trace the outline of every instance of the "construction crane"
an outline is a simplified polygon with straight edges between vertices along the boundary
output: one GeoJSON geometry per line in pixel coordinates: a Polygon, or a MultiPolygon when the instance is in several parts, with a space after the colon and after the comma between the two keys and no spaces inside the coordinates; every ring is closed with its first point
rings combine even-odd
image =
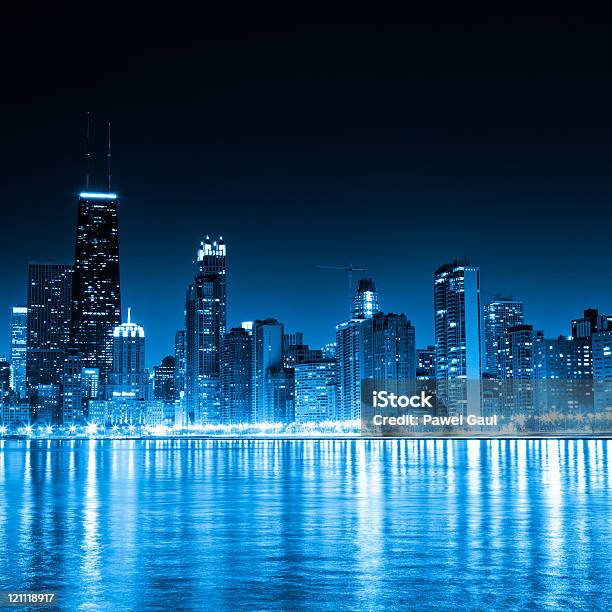
{"type": "Polygon", "coordinates": [[[353,282],[353,272],[365,272],[367,268],[355,267],[352,263],[347,266],[320,265],[315,266],[320,269],[333,270],[338,270],[348,272],[349,305],[352,300],[353,282]]]}

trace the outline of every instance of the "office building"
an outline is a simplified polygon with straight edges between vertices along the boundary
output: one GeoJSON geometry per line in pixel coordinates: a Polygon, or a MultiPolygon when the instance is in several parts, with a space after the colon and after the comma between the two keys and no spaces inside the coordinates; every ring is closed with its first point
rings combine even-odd
{"type": "Polygon", "coordinates": [[[502,378],[500,370],[500,352],[502,348],[501,344],[508,329],[522,325],[524,321],[524,303],[513,299],[512,295],[497,294],[492,301],[484,306],[485,358],[485,372],[493,377],[502,378]]]}
{"type": "Polygon", "coordinates": [[[27,338],[27,306],[15,306],[12,308],[11,329],[11,388],[19,398],[25,398],[26,394],[26,360],[27,338]]]}
{"type": "Polygon", "coordinates": [[[252,399],[253,421],[258,422],[274,422],[281,408],[275,404],[285,390],[282,386],[288,384],[284,371],[282,350],[284,330],[282,323],[272,318],[254,321],[252,327],[252,399]],[[278,388],[269,389],[271,385],[278,388]]]}
{"type": "Polygon", "coordinates": [[[438,267],[434,275],[434,300],[437,398],[451,416],[472,414],[481,415],[480,398],[481,356],[480,307],[480,275],[479,268],[471,266],[467,260],[457,261],[438,267]]]}
{"type": "Polygon", "coordinates": [[[110,191],[110,184],[108,192],[86,190],[79,194],[72,303],[70,346],[79,350],[84,367],[98,369],[101,381],[106,382],[113,365],[113,331],[121,322],[118,216],[118,196],[110,191]]]}
{"type": "Polygon", "coordinates": [[[201,424],[218,422],[220,417],[220,350],[221,340],[226,331],[227,302],[226,275],[226,247],[222,239],[214,243],[207,237],[198,250],[197,255],[198,269],[193,283],[188,287],[186,295],[185,389],[188,424],[201,424]]]}
{"type": "Polygon", "coordinates": [[[336,362],[332,359],[323,359],[310,363],[304,362],[295,366],[295,420],[300,423],[311,422],[318,423],[334,419],[337,412],[337,389],[336,362]]]}
{"type": "Polygon", "coordinates": [[[131,309],[128,308],[127,322],[121,324],[115,327],[112,334],[113,344],[113,362],[112,369],[109,375],[109,397],[130,397],[140,400],[148,399],[149,376],[145,369],[145,333],[143,327],[131,321],[131,309]]]}
{"type": "Polygon", "coordinates": [[[64,354],[69,341],[73,266],[52,262],[29,263],[28,270],[27,337],[26,346],[26,384],[31,406],[33,423],[43,418],[47,423],[59,418],[59,405],[51,407],[50,402],[59,397],[59,386],[62,379],[64,354]],[[44,386],[44,408],[39,410],[39,390],[44,386]],[[55,386],[53,393],[48,387],[55,386]]]}
{"type": "Polygon", "coordinates": [[[379,295],[377,291],[373,280],[369,278],[363,278],[358,281],[359,282],[353,295],[351,316],[353,320],[371,318],[374,314],[380,311],[379,302],[379,295]]]}
{"type": "Polygon", "coordinates": [[[231,329],[223,338],[220,351],[221,370],[220,374],[221,396],[221,422],[227,424],[252,422],[253,418],[252,410],[253,398],[252,384],[253,370],[252,362],[253,354],[252,340],[249,332],[241,327],[231,329]]]}

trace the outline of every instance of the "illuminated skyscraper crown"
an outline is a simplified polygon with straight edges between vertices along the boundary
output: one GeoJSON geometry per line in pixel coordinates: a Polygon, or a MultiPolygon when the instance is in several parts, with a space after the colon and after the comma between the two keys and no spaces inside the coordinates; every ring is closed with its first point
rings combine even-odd
{"type": "Polygon", "coordinates": [[[145,337],[144,328],[141,326],[131,322],[131,307],[128,307],[128,318],[127,322],[119,325],[114,328],[113,335],[115,337],[136,337],[143,338],[145,337]]]}

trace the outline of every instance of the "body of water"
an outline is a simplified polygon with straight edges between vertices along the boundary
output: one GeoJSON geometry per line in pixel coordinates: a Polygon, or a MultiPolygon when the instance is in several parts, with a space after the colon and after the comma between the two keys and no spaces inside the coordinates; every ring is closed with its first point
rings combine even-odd
{"type": "Polygon", "coordinates": [[[612,600],[611,441],[494,441],[396,440],[307,441],[215,440],[0,441],[0,590],[58,591],[60,608],[71,610],[228,609],[289,610],[312,609],[375,610],[407,608],[428,609],[548,609],[587,610],[610,609],[612,600]]]}

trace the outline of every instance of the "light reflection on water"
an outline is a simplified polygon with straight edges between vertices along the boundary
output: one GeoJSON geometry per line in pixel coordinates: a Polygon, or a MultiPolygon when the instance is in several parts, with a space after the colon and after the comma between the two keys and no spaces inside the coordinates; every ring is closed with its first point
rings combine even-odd
{"type": "Polygon", "coordinates": [[[609,441],[401,441],[318,441],[108,440],[104,441],[0,441],[0,589],[57,590],[64,609],[236,608],[265,609],[333,608],[366,610],[406,607],[454,609],[609,609],[611,594],[612,546],[609,441]]]}

